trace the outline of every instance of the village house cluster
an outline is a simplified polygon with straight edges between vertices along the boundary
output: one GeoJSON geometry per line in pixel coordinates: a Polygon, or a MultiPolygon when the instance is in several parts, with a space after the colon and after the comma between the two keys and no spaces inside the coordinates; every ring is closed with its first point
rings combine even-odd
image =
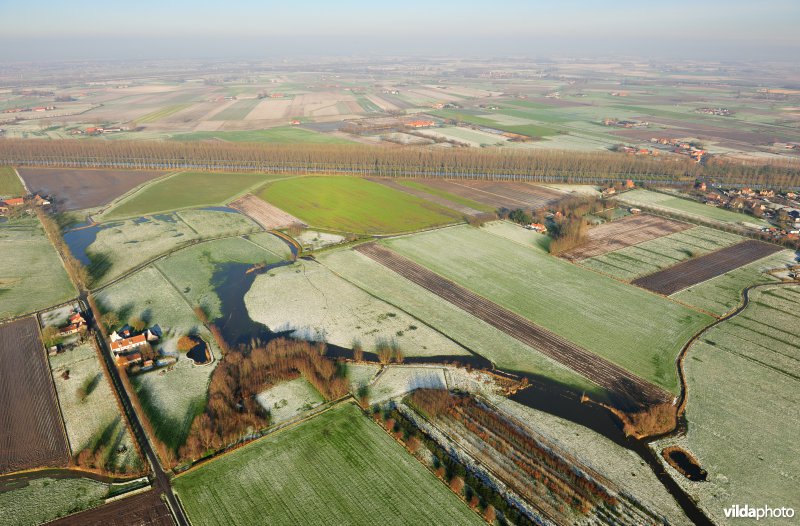
{"type": "Polygon", "coordinates": [[[51,204],[49,200],[37,194],[24,197],[10,198],[4,200],[0,200],[0,216],[5,216],[15,214],[13,213],[23,211],[30,212],[32,206],[47,206],[51,204]]]}
{"type": "Polygon", "coordinates": [[[658,145],[665,146],[673,153],[689,156],[697,162],[699,163],[702,161],[709,155],[707,151],[698,145],[684,139],[669,138],[661,137],[652,137],[649,142],[658,145]]]}
{"type": "Polygon", "coordinates": [[[604,126],[620,127],[625,128],[634,128],[645,127],[649,126],[649,122],[645,121],[627,120],[621,120],[614,118],[605,118],[602,122],[604,126]]]}
{"type": "Polygon", "coordinates": [[[768,233],[776,240],[784,239],[795,240],[800,239],[800,202],[797,194],[793,192],[777,193],[773,190],[769,189],[754,190],[748,187],[728,189],[720,188],[709,189],[706,182],[698,182],[695,186],[696,195],[706,204],[738,211],[769,220],[777,226],[762,228],[762,232],[768,233]]]}
{"type": "Polygon", "coordinates": [[[729,116],[733,115],[733,111],[729,109],[720,107],[703,107],[697,109],[696,112],[709,115],[724,116],[729,116]]]}

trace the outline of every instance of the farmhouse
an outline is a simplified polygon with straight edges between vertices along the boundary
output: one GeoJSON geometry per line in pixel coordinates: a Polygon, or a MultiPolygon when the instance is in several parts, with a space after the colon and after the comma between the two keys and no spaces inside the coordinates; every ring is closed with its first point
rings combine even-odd
{"type": "Polygon", "coordinates": [[[110,342],[110,347],[113,353],[117,355],[126,351],[138,348],[146,344],[148,342],[144,334],[122,339],[110,342]]]}
{"type": "Polygon", "coordinates": [[[413,128],[419,128],[432,127],[436,125],[435,121],[427,120],[411,120],[413,121],[408,121],[404,123],[407,126],[413,128]]]}
{"type": "Polygon", "coordinates": [[[131,365],[138,364],[142,364],[142,355],[137,352],[131,354],[125,355],[121,355],[116,357],[116,363],[118,367],[127,367],[131,365]]]}

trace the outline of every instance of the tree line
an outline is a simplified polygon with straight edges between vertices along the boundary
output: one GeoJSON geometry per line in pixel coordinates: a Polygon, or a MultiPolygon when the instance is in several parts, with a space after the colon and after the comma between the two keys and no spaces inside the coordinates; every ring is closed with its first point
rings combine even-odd
{"type": "Polygon", "coordinates": [[[37,141],[4,138],[0,143],[0,164],[69,167],[84,167],[189,169],[294,173],[323,173],[396,177],[438,177],[596,183],[630,179],[647,184],[689,184],[698,178],[710,179],[732,185],[767,186],[778,188],[800,187],[800,162],[793,160],[734,162],[715,157],[702,165],[679,156],[645,157],[622,155],[611,152],[569,152],[553,150],[469,149],[435,150],[416,148],[390,148],[362,145],[339,145],[223,143],[199,142],[64,140],[37,141]]]}
{"type": "Polygon", "coordinates": [[[268,427],[270,423],[270,413],[255,400],[257,394],[280,382],[296,379],[302,375],[326,400],[333,400],[343,397],[348,393],[349,385],[342,368],[331,359],[325,356],[326,348],[325,344],[279,338],[271,341],[266,346],[252,349],[230,349],[223,356],[212,374],[205,411],[194,419],[186,442],[179,451],[181,459],[195,459],[208,451],[219,449],[238,440],[247,433],[268,427]]]}

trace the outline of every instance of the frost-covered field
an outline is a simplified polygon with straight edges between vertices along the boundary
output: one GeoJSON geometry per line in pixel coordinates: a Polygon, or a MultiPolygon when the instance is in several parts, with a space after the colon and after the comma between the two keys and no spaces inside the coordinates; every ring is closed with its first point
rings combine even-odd
{"type": "Polygon", "coordinates": [[[538,233],[532,230],[526,229],[518,225],[505,221],[494,221],[484,224],[481,228],[481,230],[515,242],[528,247],[535,248],[541,251],[547,251],[549,244],[550,238],[545,234],[538,233]]]}
{"type": "MultiPolygon", "coordinates": [[[[279,262],[288,256],[285,244],[276,237],[269,235],[274,241],[272,243],[276,253],[244,238],[229,238],[206,242],[184,249],[156,262],[155,265],[191,305],[201,305],[211,320],[221,317],[220,300],[215,290],[216,286],[213,282],[213,276],[219,265],[230,262],[249,264],[271,264],[279,262]]],[[[261,244],[267,244],[268,240],[264,239],[261,244]]]]}
{"type": "Polygon", "coordinates": [[[679,390],[674,361],[684,343],[700,329],[711,322],[711,317],[629,285],[601,275],[547,254],[542,250],[532,249],[468,225],[385,240],[381,242],[398,253],[549,330],[653,383],[673,392],[679,390]]]}
{"type": "Polygon", "coordinates": [[[402,396],[414,390],[422,388],[441,389],[448,389],[445,374],[445,368],[440,366],[388,366],[379,374],[370,387],[370,402],[375,403],[402,396]]]}
{"type": "Polygon", "coordinates": [[[770,226],[766,221],[747,215],[708,205],[698,202],[657,192],[645,190],[634,190],[620,194],[618,200],[634,205],[647,206],[681,214],[690,217],[716,221],[723,223],[748,223],[760,226],[770,226]]]}
{"type": "Polygon", "coordinates": [[[115,455],[114,464],[119,467],[125,466],[132,467],[141,464],[131,436],[124,424],[115,396],[101,366],[94,344],[90,341],[68,351],[49,357],[50,364],[67,433],[72,454],[76,455],[85,448],[92,447],[103,433],[110,430],[110,443],[112,452],[124,446],[126,452],[115,455]],[[88,395],[82,399],[77,390],[90,381],[92,386],[88,395]],[[63,377],[68,370],[68,379],[63,377]]]}
{"type": "Polygon", "coordinates": [[[324,400],[320,393],[302,377],[278,384],[258,394],[255,398],[261,406],[270,411],[272,425],[287,421],[304,412],[312,409],[322,404],[324,400]]]}
{"type": "MultiPolygon", "coordinates": [[[[407,280],[378,263],[355,251],[348,250],[328,253],[319,258],[320,262],[349,281],[373,295],[382,298],[418,318],[423,319],[431,326],[472,351],[490,360],[502,369],[521,371],[545,376],[572,386],[579,390],[593,391],[596,386],[567,368],[444,300],[434,294],[407,280]]],[[[512,227],[527,233],[524,229],[512,227]]]]}
{"type": "Polygon", "coordinates": [[[777,280],[765,271],[778,268],[786,268],[787,265],[796,264],[796,254],[790,250],[785,250],[706,281],[690,287],[674,294],[671,297],[678,301],[722,316],[734,309],[742,302],[742,290],[751,284],[766,283],[777,280]]]}
{"type": "Polygon", "coordinates": [[[347,367],[348,380],[350,381],[350,388],[353,393],[357,393],[359,389],[370,384],[381,369],[381,366],[373,364],[348,364],[347,367]]]}
{"type": "Polygon", "coordinates": [[[598,256],[581,260],[579,264],[624,280],[630,280],[674,265],[684,260],[711,252],[737,243],[743,240],[741,236],[702,226],[698,226],[687,230],[678,232],[630,246],[598,256]]]}
{"type": "Polygon", "coordinates": [[[242,214],[208,210],[187,210],[175,213],[141,218],[107,224],[98,229],[96,238],[85,250],[92,263],[89,268],[95,280],[94,286],[101,285],[144,263],[183,245],[199,239],[227,235],[239,235],[258,231],[259,227],[242,214]]]}
{"type": "MultiPolygon", "coordinates": [[[[800,381],[797,374],[800,357],[800,287],[775,287],[760,288],[751,293],[751,303],[742,313],[713,328],[690,348],[685,363],[688,388],[686,415],[688,422],[687,434],[677,439],[666,439],[656,444],[658,449],[677,443],[690,451],[708,473],[708,481],[700,483],[689,481],[669,467],[672,475],[715,521],[721,524],[734,524],[738,521],[724,519],[722,509],[735,504],[786,506],[800,509],[800,442],[796,441],[800,433],[800,381]]],[[[784,524],[785,520],[769,522],[763,519],[759,524],[784,524]]]]}
{"type": "Polygon", "coordinates": [[[365,351],[374,351],[378,342],[395,342],[406,356],[465,355],[468,351],[401,310],[366,293],[333,273],[324,266],[311,262],[299,262],[293,265],[274,269],[258,277],[244,299],[251,318],[264,324],[274,331],[295,330],[295,335],[309,340],[322,341],[350,348],[356,339],[361,343],[365,351]]]}
{"type": "Polygon", "coordinates": [[[649,466],[634,452],[578,424],[523,405],[500,396],[489,396],[488,399],[505,412],[534,431],[544,436],[570,454],[609,479],[618,487],[625,491],[654,511],[658,512],[668,519],[669,523],[677,525],[691,523],[649,466]]]}
{"type": "Polygon", "coordinates": [[[19,483],[0,483],[0,517],[2,524],[10,526],[35,526],[65,515],[100,505],[107,494],[110,486],[107,484],[84,478],[68,478],[64,479],[42,478],[19,483]]]}
{"type": "Polygon", "coordinates": [[[24,217],[0,223],[0,319],[30,312],[63,302],[77,295],[56,251],[52,246],[38,220],[34,217],[24,217]]]}
{"type": "MultiPolygon", "coordinates": [[[[96,297],[98,303],[104,311],[113,310],[117,312],[122,323],[131,317],[139,317],[147,323],[160,325],[165,334],[158,348],[177,355],[176,343],[180,336],[193,332],[198,334],[211,344],[214,356],[219,356],[219,351],[205,328],[197,318],[189,305],[156,268],[149,267],[101,291],[96,297]]],[[[182,353],[174,366],[134,376],[132,380],[158,434],[169,444],[180,444],[195,414],[204,407],[208,383],[215,364],[196,366],[182,353]]]]}

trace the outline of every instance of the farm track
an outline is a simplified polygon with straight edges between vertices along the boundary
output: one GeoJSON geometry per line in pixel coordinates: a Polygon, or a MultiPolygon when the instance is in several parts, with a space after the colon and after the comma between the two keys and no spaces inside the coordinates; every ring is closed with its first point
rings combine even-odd
{"type": "Polygon", "coordinates": [[[696,258],[691,259],[660,271],[635,279],[631,283],[638,286],[663,295],[670,295],[691,286],[718,276],[783,250],[780,246],[755,240],[748,240],[696,258]]]}
{"type": "Polygon", "coordinates": [[[539,326],[509,310],[494,303],[404,257],[374,243],[368,243],[354,249],[402,276],[527,345],[538,350],[555,361],[575,371],[612,393],[618,394],[641,405],[672,401],[673,395],[655,385],[539,326]]]}
{"type": "Polygon", "coordinates": [[[40,339],[38,321],[32,316],[0,326],[0,473],[44,467],[65,467],[71,458],[49,366],[40,339]]]}
{"type": "Polygon", "coordinates": [[[692,228],[696,225],[646,214],[633,215],[592,228],[587,235],[588,241],[577,247],[562,253],[561,257],[570,260],[580,260],[605,254],[623,248],[692,228]]]}
{"type": "Polygon", "coordinates": [[[156,491],[152,490],[124,498],[102,506],[49,522],[47,526],[127,526],[131,525],[142,526],[173,526],[175,523],[169,510],[156,491]]]}

